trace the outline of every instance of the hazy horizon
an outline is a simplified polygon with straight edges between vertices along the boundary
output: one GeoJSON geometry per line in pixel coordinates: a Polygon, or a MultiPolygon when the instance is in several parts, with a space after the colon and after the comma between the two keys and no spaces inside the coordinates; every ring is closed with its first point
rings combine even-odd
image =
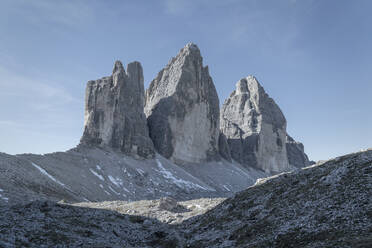
{"type": "Polygon", "coordinates": [[[221,105],[235,88],[235,84],[239,79],[253,74],[282,110],[287,120],[287,131],[296,140],[302,142],[310,159],[322,160],[372,147],[372,73],[370,60],[372,56],[372,17],[369,12],[372,8],[372,2],[367,0],[355,1],[284,0],[280,1],[208,0],[195,1],[171,0],[134,2],[130,1],[91,1],[3,0],[0,12],[0,134],[0,151],[11,154],[28,153],[46,153],[70,149],[77,145],[83,132],[85,88],[87,81],[110,75],[115,60],[120,59],[125,66],[132,61],[139,61],[143,66],[146,88],[156,75],[185,44],[192,42],[198,45],[215,84],[221,105]]]}

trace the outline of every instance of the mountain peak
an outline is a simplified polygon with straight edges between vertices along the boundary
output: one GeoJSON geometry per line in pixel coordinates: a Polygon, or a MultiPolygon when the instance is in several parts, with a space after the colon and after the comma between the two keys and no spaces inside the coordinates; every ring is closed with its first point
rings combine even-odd
{"type": "Polygon", "coordinates": [[[116,60],[114,64],[113,73],[113,74],[117,72],[123,72],[125,71],[122,63],[120,60],[116,60]]]}
{"type": "Polygon", "coordinates": [[[203,66],[202,57],[199,49],[194,43],[188,43],[168,64],[151,83],[146,93],[146,99],[145,112],[148,118],[148,124],[151,137],[158,152],[165,157],[177,163],[189,162],[196,163],[212,160],[218,158],[219,114],[219,102],[216,90],[207,68],[203,66]]]}
{"type": "Polygon", "coordinates": [[[200,59],[202,59],[201,53],[199,48],[195,43],[189,42],[191,43],[187,43],[180,51],[177,56],[177,57],[181,57],[190,55],[195,58],[200,59]]]}
{"type": "Polygon", "coordinates": [[[186,44],[184,48],[186,49],[193,50],[199,50],[200,52],[200,50],[196,44],[192,42],[190,42],[186,44]]]}

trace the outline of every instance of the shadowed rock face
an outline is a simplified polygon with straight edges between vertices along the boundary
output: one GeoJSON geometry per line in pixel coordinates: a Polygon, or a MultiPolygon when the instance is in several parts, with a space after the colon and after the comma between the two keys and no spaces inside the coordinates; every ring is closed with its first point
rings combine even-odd
{"type": "Polygon", "coordinates": [[[186,243],[185,247],[247,247],[251,248],[262,247],[304,247],[308,248],[317,247],[372,247],[372,203],[371,199],[372,191],[372,150],[347,155],[306,168],[259,180],[254,186],[237,194],[232,198],[226,200],[213,209],[204,214],[183,222],[180,229],[185,231],[186,243]]]}
{"type": "Polygon", "coordinates": [[[81,139],[81,144],[90,145],[94,145],[118,149],[126,154],[148,158],[153,157],[154,153],[153,145],[148,133],[146,118],[143,111],[144,103],[144,93],[143,72],[140,62],[133,62],[127,65],[127,71],[125,71],[121,62],[116,60],[112,75],[104,78],[88,82],[86,90],[85,115],[85,125],[83,137],[81,139]]]}
{"type": "Polygon", "coordinates": [[[286,143],[287,155],[289,163],[294,166],[298,168],[301,168],[310,165],[315,162],[310,162],[307,155],[304,152],[304,147],[302,143],[295,141],[292,137],[287,134],[286,139],[286,143]]]}
{"type": "Polygon", "coordinates": [[[163,156],[177,163],[189,162],[196,163],[217,159],[219,158],[218,151],[219,127],[219,101],[217,93],[207,67],[203,67],[202,58],[198,47],[194,44],[190,43],[183,48],[175,58],[172,58],[168,65],[158,73],[157,77],[152,81],[146,93],[145,113],[148,119],[148,123],[150,135],[156,149],[163,156]]]}
{"type": "Polygon", "coordinates": [[[290,169],[287,157],[285,142],[286,142],[286,120],[280,109],[273,100],[267,95],[262,87],[254,77],[250,76],[240,80],[236,85],[236,89],[225,102],[222,108],[221,115],[221,129],[226,138],[229,145],[232,158],[243,165],[256,167],[270,173],[282,172],[290,169]]]}

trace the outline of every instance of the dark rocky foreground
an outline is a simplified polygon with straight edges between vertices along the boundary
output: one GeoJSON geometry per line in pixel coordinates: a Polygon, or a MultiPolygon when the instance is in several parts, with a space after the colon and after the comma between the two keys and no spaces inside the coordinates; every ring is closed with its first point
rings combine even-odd
{"type": "Polygon", "coordinates": [[[121,202],[87,203],[69,205],[45,201],[36,201],[31,203],[0,207],[0,247],[372,247],[372,150],[362,152],[348,155],[302,169],[260,180],[253,186],[231,198],[226,200],[208,212],[204,213],[209,208],[219,203],[222,199],[203,199],[177,203],[170,199],[136,202],[121,202]]]}

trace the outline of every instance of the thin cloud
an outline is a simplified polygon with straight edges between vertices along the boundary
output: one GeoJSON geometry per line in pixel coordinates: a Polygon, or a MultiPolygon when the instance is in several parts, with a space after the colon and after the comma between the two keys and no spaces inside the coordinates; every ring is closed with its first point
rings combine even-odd
{"type": "Polygon", "coordinates": [[[33,96],[37,96],[39,100],[54,100],[50,103],[46,102],[46,104],[65,104],[75,102],[81,102],[74,97],[68,92],[65,89],[53,86],[49,83],[45,83],[41,82],[37,79],[28,78],[23,76],[18,75],[18,73],[9,70],[3,66],[0,65],[0,85],[1,89],[0,96],[3,97],[9,97],[14,96],[18,97],[33,96]]]}
{"type": "Polygon", "coordinates": [[[8,0],[7,3],[14,13],[16,13],[25,18],[28,18],[30,22],[39,25],[55,24],[63,26],[67,26],[71,28],[75,28],[90,22],[94,19],[95,14],[94,9],[92,5],[94,1],[77,0],[71,1],[60,1],[38,0],[34,0],[30,1],[26,0],[8,0]]]}

